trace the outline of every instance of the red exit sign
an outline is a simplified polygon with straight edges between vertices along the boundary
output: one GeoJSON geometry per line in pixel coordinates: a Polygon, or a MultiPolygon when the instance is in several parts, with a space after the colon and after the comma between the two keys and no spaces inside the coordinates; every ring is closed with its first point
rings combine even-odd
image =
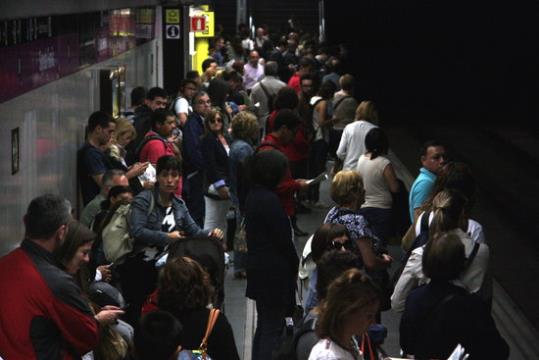
{"type": "Polygon", "coordinates": [[[201,16],[196,16],[198,17],[191,17],[191,31],[193,32],[197,32],[204,31],[206,28],[206,21],[205,17],[201,16]]]}

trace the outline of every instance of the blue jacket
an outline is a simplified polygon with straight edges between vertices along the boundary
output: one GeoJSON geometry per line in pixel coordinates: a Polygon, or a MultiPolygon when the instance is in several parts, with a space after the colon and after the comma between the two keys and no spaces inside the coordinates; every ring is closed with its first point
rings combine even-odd
{"type": "MultiPolygon", "coordinates": [[[[154,190],[147,190],[143,191],[137,195],[131,205],[131,211],[129,219],[130,230],[135,240],[134,247],[137,249],[156,246],[162,248],[169,244],[168,233],[162,231],[162,223],[165,216],[166,208],[162,206],[159,200],[159,189],[157,185],[154,190]],[[154,206],[149,214],[147,212],[154,206]]],[[[175,230],[183,231],[187,237],[207,236],[210,232],[201,230],[191,217],[184,201],[175,196],[172,199],[172,205],[174,212],[174,217],[176,224],[175,230]]]]}
{"type": "Polygon", "coordinates": [[[239,163],[245,160],[246,158],[254,153],[254,149],[252,145],[245,141],[240,139],[236,139],[230,146],[229,159],[228,161],[229,165],[229,183],[231,198],[234,204],[237,206],[239,205],[237,190],[238,182],[237,175],[238,177],[238,167],[239,163]]]}
{"type": "Polygon", "coordinates": [[[184,159],[184,175],[186,176],[196,171],[204,171],[205,167],[201,149],[201,138],[204,133],[204,120],[202,116],[196,113],[193,113],[189,115],[188,119],[183,128],[183,139],[182,152],[184,159]]]}

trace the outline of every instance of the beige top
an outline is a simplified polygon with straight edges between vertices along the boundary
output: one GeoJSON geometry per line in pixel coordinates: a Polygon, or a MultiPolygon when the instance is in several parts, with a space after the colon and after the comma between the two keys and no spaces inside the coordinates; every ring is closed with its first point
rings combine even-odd
{"type": "Polygon", "coordinates": [[[356,170],[361,176],[363,180],[365,191],[365,202],[362,206],[362,208],[369,207],[388,209],[392,207],[392,197],[388,186],[383,175],[384,169],[391,163],[385,156],[379,156],[372,160],[370,159],[370,155],[366,156],[365,154],[360,156],[357,165],[356,170]]]}

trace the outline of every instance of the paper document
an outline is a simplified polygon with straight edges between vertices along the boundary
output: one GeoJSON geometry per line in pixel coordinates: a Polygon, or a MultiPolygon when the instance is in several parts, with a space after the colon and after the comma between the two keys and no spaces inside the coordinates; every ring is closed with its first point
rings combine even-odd
{"type": "Polygon", "coordinates": [[[322,173],[316,177],[312,179],[307,180],[306,183],[309,185],[313,184],[317,184],[323,181],[328,179],[330,177],[326,174],[328,173],[322,173]]]}

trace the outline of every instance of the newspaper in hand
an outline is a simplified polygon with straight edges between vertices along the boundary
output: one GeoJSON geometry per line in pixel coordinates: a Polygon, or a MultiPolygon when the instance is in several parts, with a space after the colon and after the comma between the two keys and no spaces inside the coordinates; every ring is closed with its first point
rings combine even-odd
{"type": "Polygon", "coordinates": [[[306,183],[308,185],[312,185],[320,183],[326,180],[330,177],[327,175],[328,174],[324,172],[312,179],[307,180],[306,183]]]}

